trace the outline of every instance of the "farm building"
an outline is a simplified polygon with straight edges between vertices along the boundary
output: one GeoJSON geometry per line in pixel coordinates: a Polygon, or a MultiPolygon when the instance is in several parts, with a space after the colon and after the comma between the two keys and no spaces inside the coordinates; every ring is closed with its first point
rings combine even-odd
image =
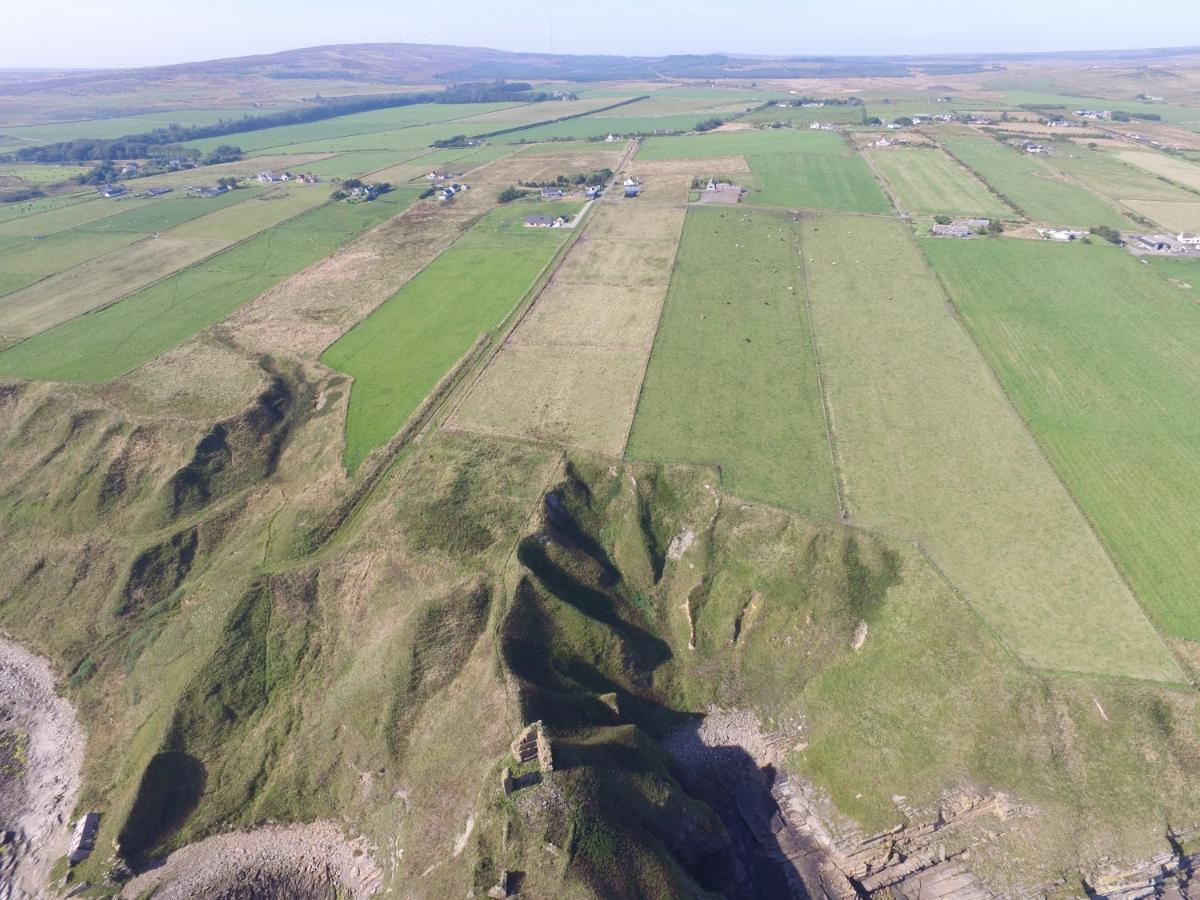
{"type": "Polygon", "coordinates": [[[618,140],[616,136],[610,133],[605,138],[605,142],[610,143],[616,142],[618,140]]]}
{"type": "Polygon", "coordinates": [[[641,186],[639,181],[631,177],[625,180],[624,185],[624,196],[628,198],[638,196],[641,190],[641,186]]]}
{"type": "Polygon", "coordinates": [[[974,218],[970,218],[968,219],[956,221],[956,224],[963,224],[972,229],[986,229],[990,224],[990,219],[974,218]]]}
{"type": "Polygon", "coordinates": [[[150,197],[157,197],[172,192],[174,188],[162,186],[163,187],[152,187],[147,189],[144,193],[145,196],[150,197]]]}
{"type": "Polygon", "coordinates": [[[113,198],[122,196],[128,193],[128,188],[123,185],[117,184],[106,184],[97,190],[104,198],[113,198]]]}
{"type": "Polygon", "coordinates": [[[541,196],[543,200],[556,199],[560,199],[564,197],[564,192],[561,188],[555,187],[543,187],[541,190],[541,196]]]}
{"type": "Polygon", "coordinates": [[[938,236],[958,238],[969,238],[972,232],[970,228],[963,224],[950,224],[948,225],[936,224],[931,228],[931,233],[938,236]]]}
{"type": "Polygon", "coordinates": [[[585,197],[590,200],[598,198],[601,194],[601,187],[598,185],[593,185],[585,188],[585,197]]]}
{"type": "Polygon", "coordinates": [[[1177,239],[1178,243],[1188,246],[1200,246],[1200,233],[1191,233],[1186,232],[1178,234],[1177,239]]]}

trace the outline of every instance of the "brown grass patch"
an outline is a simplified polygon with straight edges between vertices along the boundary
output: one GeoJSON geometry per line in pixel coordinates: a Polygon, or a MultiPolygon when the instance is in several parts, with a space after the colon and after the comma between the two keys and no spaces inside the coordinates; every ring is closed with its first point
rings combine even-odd
{"type": "Polygon", "coordinates": [[[447,426],[489,434],[539,439],[556,443],[566,443],[614,455],[621,454],[637,398],[647,358],[644,351],[593,350],[576,347],[506,347],[497,355],[450,420],[447,426]]]}
{"type": "Polygon", "coordinates": [[[582,248],[568,256],[559,270],[558,277],[565,281],[580,283],[631,286],[659,285],[665,288],[677,245],[677,238],[642,241],[613,240],[589,237],[582,248]]]}
{"type": "Polygon", "coordinates": [[[513,345],[548,345],[638,349],[648,353],[654,339],[664,293],[662,285],[630,286],[579,284],[556,281],[546,288],[513,337],[513,345]]]}
{"type": "Polygon", "coordinates": [[[1200,199],[1184,202],[1145,200],[1125,200],[1124,204],[1157,223],[1174,232],[1193,231],[1200,231],[1200,199]]]}

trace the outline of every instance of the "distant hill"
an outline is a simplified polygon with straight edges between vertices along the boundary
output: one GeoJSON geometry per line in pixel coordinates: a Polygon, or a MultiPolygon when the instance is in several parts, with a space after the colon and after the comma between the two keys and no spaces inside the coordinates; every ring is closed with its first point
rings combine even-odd
{"type": "Polygon", "coordinates": [[[1016,54],[970,54],[894,57],[848,56],[752,56],[720,53],[650,57],[513,52],[486,48],[400,43],[372,43],[319,46],[265,54],[144,68],[95,71],[20,72],[0,70],[0,95],[12,96],[86,85],[90,92],[112,91],[189,78],[275,80],[313,80],[369,84],[412,85],[503,79],[566,81],[752,78],[904,77],[919,72],[948,75],[1001,68],[1020,60],[1059,60],[1076,64],[1086,61],[1111,64],[1134,63],[1196,55],[1200,48],[1016,54]]]}

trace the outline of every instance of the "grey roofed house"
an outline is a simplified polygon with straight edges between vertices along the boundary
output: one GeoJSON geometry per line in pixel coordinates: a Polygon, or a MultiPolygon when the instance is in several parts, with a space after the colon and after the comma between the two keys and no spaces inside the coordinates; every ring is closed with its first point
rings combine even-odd
{"type": "Polygon", "coordinates": [[[158,187],[152,187],[146,190],[146,195],[153,197],[160,196],[164,194],[172,192],[174,188],[163,186],[158,187]]]}
{"type": "Polygon", "coordinates": [[[117,184],[107,184],[97,190],[106,198],[121,196],[128,193],[128,188],[123,185],[117,184]]]}
{"type": "Polygon", "coordinates": [[[935,235],[942,236],[960,238],[968,238],[971,233],[971,229],[965,225],[944,225],[936,224],[931,228],[931,233],[935,235]]]}
{"type": "Polygon", "coordinates": [[[555,219],[544,215],[530,215],[525,217],[524,224],[527,227],[553,227],[555,223],[555,219]]]}
{"type": "Polygon", "coordinates": [[[543,187],[541,190],[541,196],[545,199],[556,199],[564,197],[564,192],[561,188],[555,187],[543,187]]]}

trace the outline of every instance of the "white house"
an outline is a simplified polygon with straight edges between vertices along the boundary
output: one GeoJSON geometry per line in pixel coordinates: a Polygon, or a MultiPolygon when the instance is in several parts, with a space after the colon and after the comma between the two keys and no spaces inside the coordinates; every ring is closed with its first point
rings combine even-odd
{"type": "Polygon", "coordinates": [[[1200,246],[1200,233],[1189,233],[1185,232],[1179,234],[1177,239],[1180,244],[1191,246],[1200,246]]]}

